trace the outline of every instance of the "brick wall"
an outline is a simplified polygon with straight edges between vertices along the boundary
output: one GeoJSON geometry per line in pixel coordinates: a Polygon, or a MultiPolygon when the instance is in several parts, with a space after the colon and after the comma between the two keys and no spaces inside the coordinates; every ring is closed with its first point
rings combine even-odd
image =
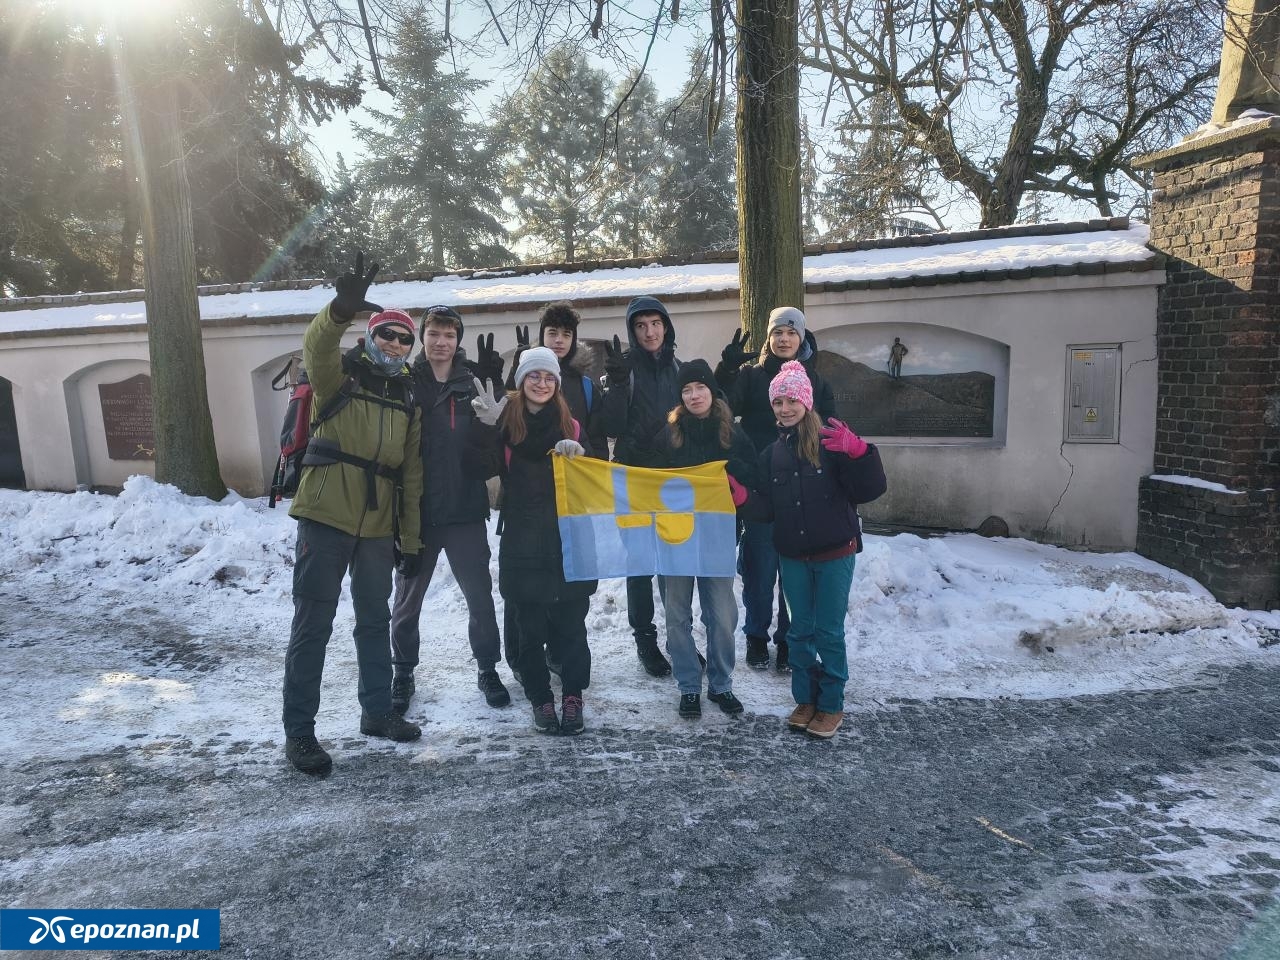
{"type": "Polygon", "coordinates": [[[1225,602],[1255,607],[1280,605],[1280,571],[1276,488],[1280,487],[1280,154],[1280,129],[1261,123],[1257,132],[1215,137],[1205,144],[1195,142],[1143,161],[1155,174],[1150,243],[1167,257],[1168,283],[1161,291],[1157,323],[1158,385],[1155,474],[1191,477],[1224,485],[1230,492],[1146,479],[1140,486],[1139,552],[1195,576],[1225,602]]]}

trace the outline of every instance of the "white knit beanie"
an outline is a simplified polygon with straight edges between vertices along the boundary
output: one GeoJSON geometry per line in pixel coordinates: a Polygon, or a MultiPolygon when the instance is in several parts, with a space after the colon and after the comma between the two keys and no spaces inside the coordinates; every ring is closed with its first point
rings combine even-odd
{"type": "Polygon", "coordinates": [[[540,346],[527,349],[522,353],[516,371],[514,380],[516,388],[520,388],[525,377],[531,372],[536,370],[551,373],[555,378],[558,387],[561,382],[561,372],[558,358],[550,348],[540,346]]]}

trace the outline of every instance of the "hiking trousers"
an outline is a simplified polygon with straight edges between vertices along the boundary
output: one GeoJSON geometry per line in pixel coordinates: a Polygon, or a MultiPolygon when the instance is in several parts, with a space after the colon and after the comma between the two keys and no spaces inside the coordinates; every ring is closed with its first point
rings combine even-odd
{"type": "Polygon", "coordinates": [[[344,576],[350,570],[355,621],[354,634],[358,671],[358,698],[362,709],[376,718],[390,713],[391,658],[388,642],[390,614],[388,602],[391,591],[394,562],[392,537],[360,538],[314,520],[299,519],[295,557],[293,590],[294,614],[285,661],[283,692],[283,723],[286,736],[313,735],[320,699],[322,673],[344,576]]]}

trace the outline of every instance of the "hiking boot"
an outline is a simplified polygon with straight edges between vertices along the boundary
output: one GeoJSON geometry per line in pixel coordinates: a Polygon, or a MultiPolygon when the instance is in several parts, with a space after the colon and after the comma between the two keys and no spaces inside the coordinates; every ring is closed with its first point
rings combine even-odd
{"type": "Polygon", "coordinates": [[[679,701],[678,708],[678,715],[683,718],[692,719],[701,717],[701,701],[700,694],[682,694],[679,701]]]}
{"type": "Polygon", "coordinates": [[[421,728],[417,725],[407,721],[392,711],[380,717],[374,717],[362,711],[360,726],[360,732],[367,736],[390,739],[397,742],[409,742],[421,738],[421,728]]]}
{"type": "Polygon", "coordinates": [[[545,660],[548,672],[558,677],[562,677],[562,673],[563,669],[562,664],[554,660],[549,650],[545,654],[545,660]]]}
{"type": "Polygon", "coordinates": [[[580,696],[566,695],[562,701],[562,713],[560,727],[560,733],[567,735],[578,735],[585,731],[583,711],[583,701],[580,696]]]}
{"type": "Polygon", "coordinates": [[[391,705],[392,711],[400,715],[405,713],[415,692],[415,681],[412,672],[393,675],[391,690],[391,705]]]}
{"type": "Polygon", "coordinates": [[[775,667],[778,673],[791,673],[789,661],[789,646],[787,640],[780,640],[776,642],[776,658],[775,667]]]}
{"type": "Polygon", "coordinates": [[[637,642],[637,656],[646,672],[651,676],[657,678],[667,677],[671,674],[670,664],[658,647],[656,640],[649,639],[637,642]]]}
{"type": "Polygon", "coordinates": [[[769,663],[768,638],[747,636],[746,662],[749,667],[762,670],[768,668],[769,663]]]}
{"type": "Polygon", "coordinates": [[[560,731],[560,723],[557,717],[554,702],[549,702],[544,704],[535,706],[532,709],[534,727],[539,732],[557,735],[560,731]]]}
{"type": "Polygon", "coordinates": [[[817,713],[815,705],[810,703],[803,703],[797,705],[787,719],[787,726],[793,730],[802,731],[807,729],[817,713]]]}
{"type": "Polygon", "coordinates": [[[727,691],[720,693],[708,693],[708,699],[717,704],[724,713],[730,715],[737,715],[743,713],[744,706],[731,691],[727,691]]]}
{"type": "Polygon", "coordinates": [[[812,736],[824,739],[831,739],[841,725],[843,720],[844,712],[829,712],[819,711],[814,714],[805,731],[812,736]]]}
{"type": "Polygon", "coordinates": [[[479,670],[477,684],[478,688],[484,695],[489,707],[504,707],[510,704],[511,700],[509,692],[501,680],[495,669],[479,670]]]}
{"type": "Polygon", "coordinates": [[[285,755],[294,768],[303,773],[316,776],[323,776],[330,772],[332,765],[331,757],[320,745],[313,735],[296,736],[286,736],[285,755]]]}

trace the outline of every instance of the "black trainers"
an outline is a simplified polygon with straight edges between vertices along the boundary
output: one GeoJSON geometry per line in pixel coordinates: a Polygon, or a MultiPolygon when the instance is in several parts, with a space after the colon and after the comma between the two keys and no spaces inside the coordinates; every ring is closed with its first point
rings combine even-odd
{"type": "Polygon", "coordinates": [[[295,737],[287,736],[285,744],[285,755],[294,768],[309,775],[322,776],[330,772],[332,765],[331,757],[320,745],[313,735],[295,737]]]}
{"type": "Polygon", "coordinates": [[[535,729],[542,733],[555,734],[560,733],[560,723],[557,717],[554,702],[550,702],[532,707],[533,721],[535,729]]]}
{"type": "Polygon", "coordinates": [[[416,690],[414,677],[412,673],[394,674],[391,689],[391,699],[392,711],[400,715],[405,713],[416,690]]]}
{"type": "Polygon", "coordinates": [[[690,719],[701,717],[701,699],[700,694],[682,694],[679,701],[678,708],[678,715],[683,718],[690,719]]]}
{"type": "Polygon", "coordinates": [[[775,667],[778,673],[791,673],[789,661],[789,646],[787,640],[780,640],[776,642],[776,658],[775,667]]]}
{"type": "Polygon", "coordinates": [[[768,649],[768,638],[747,636],[746,662],[749,667],[762,670],[768,668],[770,659],[768,649]]]}
{"type": "Polygon", "coordinates": [[[731,715],[741,714],[744,710],[744,706],[730,690],[722,693],[708,693],[708,699],[717,704],[724,713],[731,715]]]}
{"type": "Polygon", "coordinates": [[[509,705],[511,701],[510,695],[495,669],[479,670],[477,684],[478,688],[484,695],[489,707],[503,707],[509,705]]]}
{"type": "Polygon", "coordinates": [[[657,678],[667,677],[671,674],[670,664],[658,647],[656,640],[637,641],[637,656],[645,671],[651,676],[657,678]]]}
{"type": "Polygon", "coordinates": [[[373,717],[362,710],[360,732],[367,736],[391,739],[398,742],[409,742],[421,738],[421,728],[417,725],[407,721],[393,711],[381,717],[373,717]]]}
{"type": "Polygon", "coordinates": [[[577,735],[583,733],[585,729],[583,710],[583,701],[580,696],[566,695],[562,701],[560,732],[566,735],[577,735]]]}

